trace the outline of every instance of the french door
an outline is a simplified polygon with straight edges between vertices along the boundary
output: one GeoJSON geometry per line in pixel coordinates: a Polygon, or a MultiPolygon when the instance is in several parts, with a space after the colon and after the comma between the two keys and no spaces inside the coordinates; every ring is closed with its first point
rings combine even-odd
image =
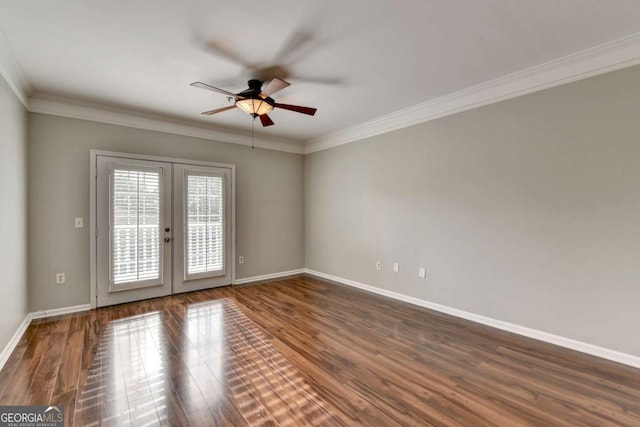
{"type": "Polygon", "coordinates": [[[232,279],[231,198],[231,168],[216,167],[97,155],[96,160],[95,218],[96,230],[95,244],[96,306],[105,306],[230,284],[232,279]]]}
{"type": "Polygon", "coordinates": [[[231,235],[228,224],[231,217],[231,205],[229,196],[231,191],[231,174],[229,169],[177,164],[174,167],[174,206],[173,215],[175,228],[173,246],[177,249],[173,265],[173,293],[178,293],[231,284],[231,273],[228,265],[231,261],[231,235]]]}

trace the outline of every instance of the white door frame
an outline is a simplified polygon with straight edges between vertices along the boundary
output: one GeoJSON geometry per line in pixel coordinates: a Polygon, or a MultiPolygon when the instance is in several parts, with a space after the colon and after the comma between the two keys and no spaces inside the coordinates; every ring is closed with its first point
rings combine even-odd
{"type": "Polygon", "coordinates": [[[236,202],[235,189],[235,184],[236,166],[233,164],[229,164],[191,160],[157,156],[134,154],[90,149],[90,224],[89,228],[90,234],[90,302],[91,308],[97,308],[97,235],[98,231],[97,226],[97,198],[96,194],[97,176],[97,156],[103,156],[116,157],[129,159],[146,160],[169,163],[226,168],[231,170],[231,216],[230,220],[231,232],[231,260],[230,264],[231,272],[231,284],[235,284],[236,280],[236,267],[235,263],[236,255],[236,221],[235,206],[236,202]]]}

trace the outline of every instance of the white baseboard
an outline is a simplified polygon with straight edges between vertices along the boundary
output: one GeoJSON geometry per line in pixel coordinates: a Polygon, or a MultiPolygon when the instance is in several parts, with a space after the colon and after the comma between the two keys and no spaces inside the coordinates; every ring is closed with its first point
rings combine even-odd
{"type": "MultiPolygon", "coordinates": [[[[292,270],[235,280],[235,284],[242,284],[264,280],[279,278],[304,273],[340,283],[370,292],[440,312],[524,336],[623,364],[640,369],[640,357],[597,346],[568,338],[525,327],[442,305],[402,294],[368,285],[355,281],[309,269],[292,270]]],[[[28,313],[8,343],[0,354],[0,370],[2,369],[32,320],[90,310],[90,304],[74,306],[28,313]]]]}
{"type": "Polygon", "coordinates": [[[320,272],[310,269],[306,269],[307,274],[333,281],[405,302],[489,326],[506,331],[563,347],[637,368],[640,368],[640,357],[597,346],[568,338],[495,319],[457,309],[413,297],[368,285],[348,279],[320,272]]]}
{"type": "Polygon", "coordinates": [[[87,311],[91,309],[91,304],[83,304],[74,306],[59,308],[47,310],[42,310],[35,312],[29,313],[32,319],[37,319],[56,316],[74,313],[78,312],[87,311]]]}
{"type": "Polygon", "coordinates": [[[91,308],[90,304],[80,305],[60,308],[28,313],[8,343],[0,354],[0,370],[2,369],[19,342],[32,320],[79,312],[90,310],[91,308]]]}
{"type": "Polygon", "coordinates": [[[25,318],[13,335],[12,337],[5,347],[0,355],[0,370],[2,369],[25,332],[29,325],[31,321],[30,312],[25,318]]]}
{"type": "Polygon", "coordinates": [[[236,279],[234,283],[236,285],[249,283],[259,281],[280,278],[300,274],[304,274],[307,270],[303,268],[304,269],[299,269],[287,271],[268,274],[240,279],[236,279]]]}

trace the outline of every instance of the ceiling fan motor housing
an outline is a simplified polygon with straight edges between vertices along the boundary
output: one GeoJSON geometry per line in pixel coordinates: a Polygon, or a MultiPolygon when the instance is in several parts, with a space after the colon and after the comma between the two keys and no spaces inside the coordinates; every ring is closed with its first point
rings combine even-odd
{"type": "Polygon", "coordinates": [[[261,90],[263,83],[262,81],[255,79],[250,79],[248,82],[249,89],[259,91],[261,90]]]}

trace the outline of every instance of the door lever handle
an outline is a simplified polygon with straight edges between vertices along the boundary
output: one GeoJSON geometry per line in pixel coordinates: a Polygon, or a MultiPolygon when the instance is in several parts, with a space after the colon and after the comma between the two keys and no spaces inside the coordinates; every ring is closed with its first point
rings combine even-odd
{"type": "Polygon", "coordinates": [[[173,239],[170,237],[165,237],[164,240],[165,243],[168,243],[172,241],[173,239]]]}

